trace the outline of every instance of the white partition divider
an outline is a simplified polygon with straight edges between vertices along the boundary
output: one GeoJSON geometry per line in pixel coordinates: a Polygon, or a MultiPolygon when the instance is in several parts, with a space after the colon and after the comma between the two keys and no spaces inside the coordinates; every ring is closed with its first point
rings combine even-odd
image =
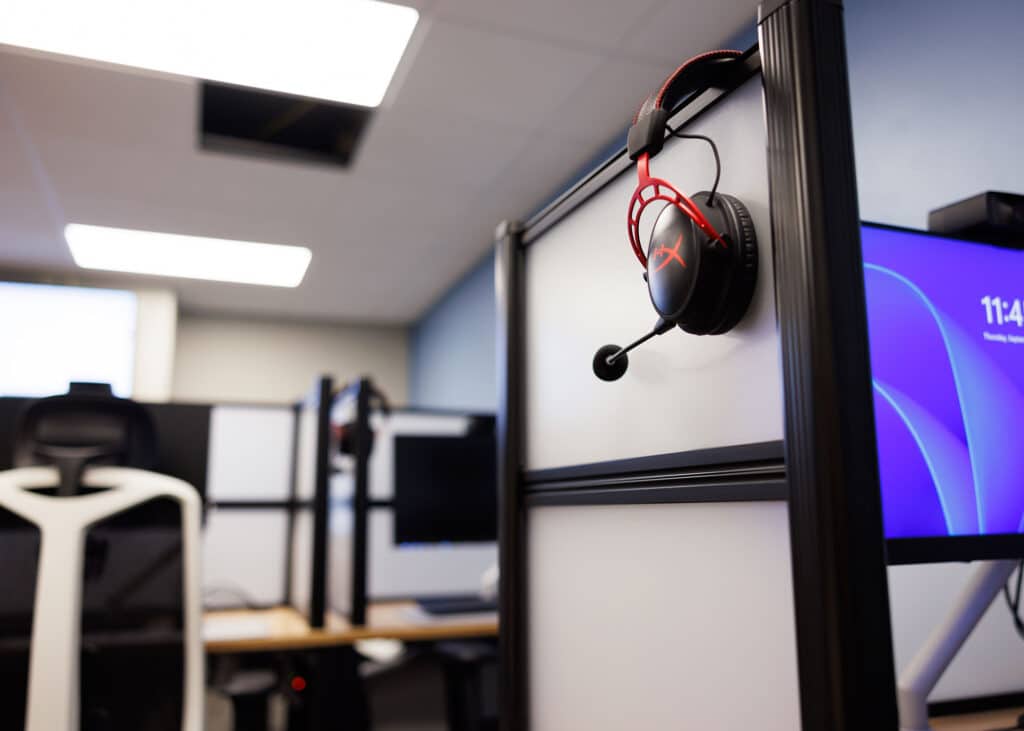
{"type": "Polygon", "coordinates": [[[258,509],[212,510],[208,515],[203,533],[203,586],[205,606],[212,608],[228,606],[251,605],[262,606],[280,604],[283,599],[285,557],[287,553],[287,512],[258,509]]]}
{"type": "Polygon", "coordinates": [[[289,596],[290,604],[308,616],[310,611],[312,598],[314,517],[312,510],[297,510],[292,518],[292,538],[290,555],[290,573],[289,596]]]}
{"type": "Polygon", "coordinates": [[[216,405],[211,408],[207,486],[207,497],[214,501],[237,500],[288,500],[291,481],[294,431],[294,410],[288,406],[270,406],[266,407],[216,405]]]}
{"type": "Polygon", "coordinates": [[[279,604],[284,602],[290,494],[294,456],[295,412],[291,406],[218,405],[211,406],[207,466],[207,499],[211,504],[203,530],[203,575],[204,601],[208,607],[279,604]],[[259,507],[246,507],[247,503],[263,504],[259,507]]]}
{"type": "Polygon", "coordinates": [[[800,727],[786,505],[782,502],[558,507],[531,509],[529,578],[531,730],[584,729],[588,731],[662,731],[666,729],[793,731],[800,727]]]}
{"type": "Polygon", "coordinates": [[[313,403],[303,403],[298,413],[297,442],[295,457],[295,487],[294,494],[296,499],[302,501],[308,501],[313,499],[315,494],[316,464],[318,406],[313,403]]]}
{"type": "Polygon", "coordinates": [[[351,473],[334,474],[330,480],[330,505],[328,517],[327,560],[327,578],[328,605],[331,610],[347,615],[351,613],[353,606],[353,578],[355,541],[354,530],[354,512],[352,498],[354,485],[351,473]]]}
{"type": "MultiPolygon", "coordinates": [[[[801,726],[787,508],[780,487],[745,483],[727,464],[765,460],[764,443],[779,443],[783,434],[782,383],[776,313],[761,77],[754,77],[685,126],[685,132],[710,136],[717,144],[723,166],[719,191],[738,197],[749,209],[758,236],[759,262],[758,285],[748,313],[734,330],[722,336],[694,336],[674,329],[631,352],[629,369],[618,382],[602,382],[592,372],[593,353],[603,344],[626,344],[650,329],[657,318],[625,233],[626,206],[637,178],[632,169],[614,179],[531,242],[524,253],[524,458],[527,485],[525,545],[528,646],[526,651],[531,731],[692,728],[721,730],[751,728],[791,731],[801,726]],[[680,461],[645,492],[630,470],[650,473],[666,457],[680,461]],[[696,462],[673,455],[704,453],[696,462]],[[709,486],[704,475],[722,472],[709,486]],[[740,491],[750,489],[758,497],[745,499],[740,491]]],[[[715,173],[713,154],[703,141],[671,139],[652,163],[652,172],[691,194],[711,187],[715,173]]],[[[771,452],[781,475],[781,446],[771,452]]]]}
{"type": "MultiPolygon", "coordinates": [[[[530,245],[525,254],[525,361],[526,468],[535,469],[782,439],[781,378],[775,308],[762,92],[759,77],[731,93],[729,100],[702,115],[685,131],[712,136],[718,146],[723,166],[719,191],[738,197],[750,210],[759,243],[759,277],[751,309],[738,327],[723,336],[694,336],[674,329],[631,352],[629,370],[618,382],[599,381],[590,370],[595,350],[608,343],[624,345],[650,330],[657,317],[626,235],[626,207],[637,179],[634,171],[623,174],[530,245]]],[[[706,142],[672,138],[651,164],[652,174],[668,179],[687,195],[710,188],[715,176],[714,160],[706,142]]]]}

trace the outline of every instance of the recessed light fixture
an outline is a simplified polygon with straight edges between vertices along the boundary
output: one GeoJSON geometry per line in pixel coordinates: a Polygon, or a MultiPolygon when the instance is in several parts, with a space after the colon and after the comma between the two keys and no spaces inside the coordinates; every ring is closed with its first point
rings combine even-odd
{"type": "Polygon", "coordinates": [[[0,44],[4,44],[162,72],[369,107],[379,106],[419,18],[416,9],[377,0],[291,0],[287,3],[252,0],[210,0],[206,2],[142,2],[135,0],[33,0],[6,4],[0,26],[0,44]]]}
{"type": "Polygon", "coordinates": [[[75,263],[82,268],[143,274],[284,287],[295,287],[300,284],[311,260],[311,251],[304,247],[211,238],[71,223],[66,226],[64,234],[75,263]]]}

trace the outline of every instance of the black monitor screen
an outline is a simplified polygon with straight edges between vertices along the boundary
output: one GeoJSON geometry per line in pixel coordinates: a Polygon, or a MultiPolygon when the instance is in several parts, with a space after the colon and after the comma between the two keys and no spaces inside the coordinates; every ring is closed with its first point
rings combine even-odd
{"type": "Polygon", "coordinates": [[[494,434],[461,437],[401,436],[395,438],[394,490],[395,544],[496,541],[497,525],[496,448],[494,434]]]}

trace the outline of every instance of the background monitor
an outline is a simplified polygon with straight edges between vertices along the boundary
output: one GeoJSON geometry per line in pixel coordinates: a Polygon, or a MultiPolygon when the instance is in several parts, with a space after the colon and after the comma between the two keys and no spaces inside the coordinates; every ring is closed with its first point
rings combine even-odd
{"type": "Polygon", "coordinates": [[[494,433],[456,437],[446,436],[398,436],[395,440],[394,473],[395,543],[480,542],[497,540],[496,443],[494,433]]]}
{"type": "Polygon", "coordinates": [[[1024,557],[1024,301],[1024,251],[875,225],[864,225],[862,238],[877,442],[885,528],[890,563],[1024,557]]]}

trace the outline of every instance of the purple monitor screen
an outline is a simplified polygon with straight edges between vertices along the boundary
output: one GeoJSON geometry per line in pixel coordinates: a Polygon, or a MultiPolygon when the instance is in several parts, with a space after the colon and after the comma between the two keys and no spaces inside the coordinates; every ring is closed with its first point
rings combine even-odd
{"type": "Polygon", "coordinates": [[[1023,251],[949,239],[918,232],[863,226],[862,238],[878,453],[886,537],[892,539],[1015,534],[1024,532],[1024,257],[1023,251]]]}

